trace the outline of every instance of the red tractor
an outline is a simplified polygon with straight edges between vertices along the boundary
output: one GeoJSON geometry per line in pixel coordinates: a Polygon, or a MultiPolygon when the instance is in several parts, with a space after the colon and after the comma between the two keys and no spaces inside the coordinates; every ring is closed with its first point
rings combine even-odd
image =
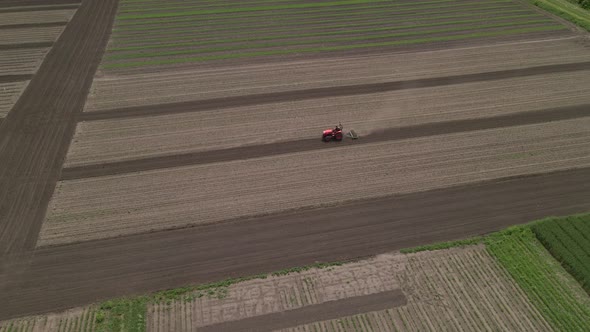
{"type": "Polygon", "coordinates": [[[343,127],[341,123],[338,125],[333,129],[328,129],[323,131],[322,139],[324,142],[328,142],[332,140],[339,141],[343,140],[343,131],[342,133],[343,127]]]}

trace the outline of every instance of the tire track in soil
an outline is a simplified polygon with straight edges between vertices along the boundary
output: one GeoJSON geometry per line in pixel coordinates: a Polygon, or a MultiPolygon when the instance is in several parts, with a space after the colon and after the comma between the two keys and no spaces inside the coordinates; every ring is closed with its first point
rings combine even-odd
{"type": "Polygon", "coordinates": [[[77,8],[81,1],[82,0],[3,0],[0,4],[0,12],[23,11],[32,11],[39,10],[38,7],[34,8],[17,8],[19,9],[9,7],[43,6],[48,6],[48,8],[44,8],[41,10],[49,10],[53,8],[58,9],[65,9],[62,7],[71,8],[77,8]]]}
{"type": "Polygon", "coordinates": [[[24,81],[31,80],[33,76],[32,74],[24,74],[20,75],[0,75],[0,83],[8,83],[24,81]]]}
{"type": "MultiPolygon", "coordinates": [[[[3,50],[26,49],[33,48],[46,48],[54,46],[54,42],[36,42],[34,43],[29,43],[7,44],[0,44],[0,51],[3,50]]],[[[64,45],[59,46],[63,48],[64,45]]],[[[67,30],[67,25],[66,28],[67,30]]]]}
{"type": "Polygon", "coordinates": [[[580,118],[590,116],[590,104],[579,105],[555,108],[536,111],[516,113],[486,118],[458,120],[423,124],[412,126],[385,129],[379,132],[367,135],[356,141],[344,142],[337,144],[325,144],[316,138],[246,146],[173,155],[151,157],[139,159],[64,168],[60,180],[71,180],[94,177],[116,175],[135,172],[194,165],[250,159],[324,149],[334,149],[340,146],[346,146],[408,139],[455,133],[543,123],[554,121],[580,118]]]}
{"type": "Polygon", "coordinates": [[[0,126],[0,176],[0,254],[17,253],[34,247],[45,213],[46,208],[59,176],[64,159],[76,126],[76,116],[81,113],[93,78],[108,40],[117,6],[119,0],[85,0],[79,8],[53,47],[46,56],[38,71],[0,126]]]}
{"type": "Polygon", "coordinates": [[[34,28],[39,28],[56,27],[63,26],[67,25],[68,21],[61,21],[63,22],[59,22],[37,23],[30,23],[18,24],[4,25],[0,25],[0,29],[13,29],[34,28]]]}

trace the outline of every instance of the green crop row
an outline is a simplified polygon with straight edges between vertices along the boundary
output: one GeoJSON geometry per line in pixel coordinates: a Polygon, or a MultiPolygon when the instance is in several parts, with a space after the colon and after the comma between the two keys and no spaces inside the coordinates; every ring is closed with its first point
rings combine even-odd
{"type": "Polygon", "coordinates": [[[550,255],[536,238],[530,226],[519,226],[510,228],[504,231],[490,235],[485,240],[487,250],[495,257],[508,272],[535,306],[557,331],[590,331],[590,300],[576,281],[572,279],[562,267],[550,255]],[[585,296],[580,296],[580,292],[585,296]]]}
{"type": "Polygon", "coordinates": [[[142,3],[141,5],[127,6],[124,5],[119,7],[119,14],[126,13],[130,13],[137,14],[141,13],[158,12],[173,10],[189,10],[219,8],[230,8],[241,7],[249,5],[264,5],[269,3],[276,4],[278,3],[295,2],[294,0],[261,0],[253,2],[243,1],[244,2],[222,3],[209,3],[209,4],[198,2],[171,3],[162,1],[155,4],[150,4],[142,3]]]}
{"type": "MultiPolygon", "coordinates": [[[[368,3],[389,2],[389,0],[341,0],[337,1],[316,2],[280,5],[273,5],[250,7],[224,8],[205,10],[191,10],[175,12],[131,15],[119,15],[117,19],[121,20],[155,18],[179,17],[183,16],[204,15],[210,15],[228,13],[236,13],[262,11],[298,9],[307,8],[328,8],[334,6],[339,6],[361,4],[368,3]]],[[[455,1],[453,0],[440,0],[443,1],[455,1]]]]}
{"type": "MultiPolygon", "coordinates": [[[[341,6],[313,8],[295,8],[280,13],[274,12],[270,13],[267,11],[243,12],[238,14],[231,12],[224,14],[220,13],[209,17],[197,19],[194,17],[174,18],[176,17],[156,18],[147,18],[118,21],[115,24],[116,27],[135,25],[163,24],[187,22],[201,22],[222,21],[226,24],[230,24],[238,19],[249,18],[247,19],[268,18],[270,14],[273,17],[292,17],[301,18],[301,15],[306,18],[311,14],[316,14],[328,17],[336,14],[353,16],[362,13],[366,13],[383,12],[387,9],[396,9],[396,13],[402,10],[414,10],[423,6],[430,8],[441,8],[457,6],[474,6],[470,3],[455,5],[450,0],[429,0],[425,1],[412,3],[409,8],[403,9],[398,9],[398,7],[408,7],[408,5],[397,5],[389,3],[380,3],[369,5],[341,6]],[[444,5],[436,7],[432,6],[442,2],[444,5]]],[[[489,3],[509,3],[509,1],[503,0],[497,1],[489,1],[489,3]]]]}
{"type": "Polygon", "coordinates": [[[103,65],[103,69],[127,68],[154,65],[164,65],[206,61],[269,56],[278,55],[316,53],[322,52],[345,51],[368,48],[389,47],[451,41],[489,37],[495,37],[526,33],[541,32],[564,30],[566,28],[562,26],[544,26],[540,27],[535,27],[494,31],[478,32],[465,34],[435,37],[429,37],[405,40],[368,43],[331,46],[323,46],[311,48],[263,51],[244,53],[239,53],[223,54],[204,56],[150,60],[138,61],[134,62],[110,63],[103,65]]]}
{"type": "Polygon", "coordinates": [[[436,12],[436,14],[424,16],[424,14],[420,13],[412,15],[404,15],[402,20],[389,14],[379,15],[372,15],[369,19],[368,17],[350,18],[340,18],[336,19],[319,21],[315,20],[311,21],[281,21],[280,19],[268,21],[264,23],[233,26],[224,25],[220,27],[200,27],[188,29],[170,31],[165,27],[159,31],[141,35],[135,34],[123,34],[119,32],[115,32],[114,38],[116,43],[130,44],[135,43],[154,42],[176,40],[196,39],[196,34],[210,36],[215,33],[214,37],[233,35],[243,33],[250,34],[255,31],[276,33],[293,31],[295,29],[300,32],[312,30],[313,31],[321,30],[382,25],[395,23],[395,24],[420,21],[421,22],[429,22],[435,20],[474,17],[483,17],[483,15],[512,14],[522,14],[526,13],[531,14],[531,12],[523,9],[515,9],[511,10],[490,8],[492,10],[481,13],[466,13],[449,15],[449,13],[456,13],[456,10],[436,12]]]}
{"type": "Polygon", "coordinates": [[[577,279],[585,290],[590,294],[590,215],[575,216],[559,219],[548,219],[533,225],[532,229],[539,240],[547,249],[564,267],[569,272],[577,279]]]}
{"type": "MultiPolygon", "coordinates": [[[[365,33],[370,33],[411,29],[440,26],[487,22],[497,20],[540,17],[538,14],[526,14],[524,15],[515,15],[495,17],[493,19],[489,18],[448,21],[414,25],[399,26],[375,27],[364,29],[330,31],[309,33],[285,34],[239,38],[220,40],[218,39],[199,41],[149,44],[145,45],[111,48],[110,52],[126,51],[145,50],[163,48],[190,47],[215,44],[224,44],[246,42],[300,38],[328,36],[351,35],[365,33]]],[[[388,35],[395,37],[401,37],[409,35],[422,34],[422,32],[413,32],[409,34],[404,34],[388,35]]],[[[545,19],[527,22],[542,23],[549,22],[545,19]]],[[[361,39],[371,39],[371,36],[366,36],[361,39]]],[[[453,30],[447,30],[442,32],[453,31],[458,31],[453,28],[453,30]]],[[[428,33],[436,33],[437,31],[432,30],[428,33]]],[[[283,46],[286,44],[282,43],[277,46],[283,46]]],[[[347,41],[356,39],[345,39],[347,41]]],[[[304,41],[298,43],[309,43],[304,41]]],[[[513,22],[509,25],[515,25],[513,22]]],[[[246,46],[251,47],[251,45],[246,46]]]]}

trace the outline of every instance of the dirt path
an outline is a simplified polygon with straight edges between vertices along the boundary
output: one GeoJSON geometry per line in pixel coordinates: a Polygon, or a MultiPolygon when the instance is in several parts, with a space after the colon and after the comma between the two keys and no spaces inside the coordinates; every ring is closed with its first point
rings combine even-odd
{"type": "MultiPolygon", "coordinates": [[[[0,126],[0,176],[0,254],[18,252],[34,246],[43,218],[47,204],[55,186],[69,143],[74,132],[77,114],[82,111],[89,88],[107,42],[118,0],[106,0],[96,1],[86,0],[80,7],[13,108],[0,126]]],[[[49,1],[28,1],[27,4],[47,4],[49,1]]],[[[72,3],[75,1],[63,1],[57,0],[49,3],[72,3]]]]}
{"type": "Polygon", "coordinates": [[[376,254],[427,243],[463,238],[476,234],[485,233],[550,215],[564,215],[589,211],[590,205],[587,195],[590,190],[590,168],[499,180],[459,187],[366,201],[319,210],[312,210],[262,217],[246,222],[228,223],[74,244],[37,250],[22,274],[8,276],[20,261],[1,261],[0,277],[6,288],[0,292],[0,303],[12,303],[0,308],[0,319],[5,319],[73,307],[113,297],[218,280],[279,270],[287,267],[307,265],[316,261],[335,261],[376,254]]]}

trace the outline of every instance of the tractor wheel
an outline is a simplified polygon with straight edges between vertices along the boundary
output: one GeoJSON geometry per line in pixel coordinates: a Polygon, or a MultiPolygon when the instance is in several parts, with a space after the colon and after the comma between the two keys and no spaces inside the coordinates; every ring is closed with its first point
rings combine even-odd
{"type": "Polygon", "coordinates": [[[336,141],[341,141],[343,138],[342,134],[339,134],[334,137],[336,141]]]}
{"type": "Polygon", "coordinates": [[[327,135],[323,137],[323,141],[325,142],[329,142],[331,140],[332,136],[331,135],[327,135]]]}

